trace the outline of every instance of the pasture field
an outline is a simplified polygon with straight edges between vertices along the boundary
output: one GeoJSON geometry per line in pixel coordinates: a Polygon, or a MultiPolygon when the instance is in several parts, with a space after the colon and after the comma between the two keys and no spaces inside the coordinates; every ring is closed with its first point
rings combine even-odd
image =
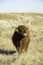
{"type": "Polygon", "coordinates": [[[0,65],[43,65],[43,13],[0,13],[0,65]],[[4,51],[16,51],[16,49],[12,42],[12,36],[15,30],[15,27],[19,25],[21,25],[22,24],[27,25],[29,27],[30,33],[30,44],[29,44],[27,52],[18,56],[18,53],[17,52],[12,54],[7,54],[2,52],[2,51],[6,52],[4,51]],[[32,21],[30,25],[28,25],[30,21],[32,21]]]}

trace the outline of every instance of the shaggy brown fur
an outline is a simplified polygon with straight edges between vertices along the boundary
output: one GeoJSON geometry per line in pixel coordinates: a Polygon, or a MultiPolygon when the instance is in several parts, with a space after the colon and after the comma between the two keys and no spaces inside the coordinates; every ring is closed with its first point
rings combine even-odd
{"type": "Polygon", "coordinates": [[[15,46],[18,52],[22,52],[20,53],[27,51],[29,42],[30,42],[30,37],[29,30],[26,26],[22,25],[21,25],[17,27],[16,28],[12,38],[13,43],[15,46]]]}

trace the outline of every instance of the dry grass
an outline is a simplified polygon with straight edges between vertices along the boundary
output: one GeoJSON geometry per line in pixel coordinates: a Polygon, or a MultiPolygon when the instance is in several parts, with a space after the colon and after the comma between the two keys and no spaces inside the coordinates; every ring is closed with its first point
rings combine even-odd
{"type": "Polygon", "coordinates": [[[30,17],[34,19],[30,21],[32,21],[32,22],[29,27],[30,31],[30,36],[31,40],[29,45],[28,50],[27,52],[18,56],[18,53],[15,53],[11,55],[1,54],[0,55],[0,65],[43,65],[43,14],[39,13],[41,14],[37,13],[23,13],[25,14],[21,13],[23,14],[19,13],[21,14],[13,13],[7,14],[9,13],[5,14],[0,14],[0,49],[8,50],[8,51],[12,50],[16,50],[12,43],[12,40],[11,39],[15,29],[15,26],[22,24],[21,23],[25,25],[26,25],[30,22],[28,21],[30,17]],[[14,59],[17,58],[16,60],[14,59]]]}

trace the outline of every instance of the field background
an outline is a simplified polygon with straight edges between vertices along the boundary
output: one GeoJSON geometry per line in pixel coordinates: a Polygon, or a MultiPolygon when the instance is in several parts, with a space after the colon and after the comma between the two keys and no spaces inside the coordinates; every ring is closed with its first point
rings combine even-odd
{"type": "Polygon", "coordinates": [[[17,58],[18,57],[18,53],[10,54],[8,55],[0,53],[0,65],[43,65],[43,13],[0,13],[0,50],[5,50],[9,51],[12,50],[10,51],[15,50],[17,49],[13,46],[12,42],[12,38],[11,40],[13,34],[15,30],[15,27],[22,24],[26,25],[29,27],[30,33],[30,40],[31,38],[30,43],[28,49],[28,51],[20,56],[21,57],[17,58]],[[32,23],[28,26],[28,25],[29,22],[32,21],[32,23]],[[15,61],[15,59],[16,59],[16,60],[15,61]]]}

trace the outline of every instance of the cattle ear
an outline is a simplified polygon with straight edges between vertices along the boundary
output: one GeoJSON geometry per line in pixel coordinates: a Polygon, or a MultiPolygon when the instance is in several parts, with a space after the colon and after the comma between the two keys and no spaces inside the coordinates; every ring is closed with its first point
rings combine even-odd
{"type": "Polygon", "coordinates": [[[26,31],[27,30],[30,28],[26,27],[26,31]]]}
{"type": "Polygon", "coordinates": [[[28,34],[24,33],[24,37],[25,36],[28,34]]]}
{"type": "Polygon", "coordinates": [[[15,31],[18,32],[18,28],[16,28],[15,31]]]}

